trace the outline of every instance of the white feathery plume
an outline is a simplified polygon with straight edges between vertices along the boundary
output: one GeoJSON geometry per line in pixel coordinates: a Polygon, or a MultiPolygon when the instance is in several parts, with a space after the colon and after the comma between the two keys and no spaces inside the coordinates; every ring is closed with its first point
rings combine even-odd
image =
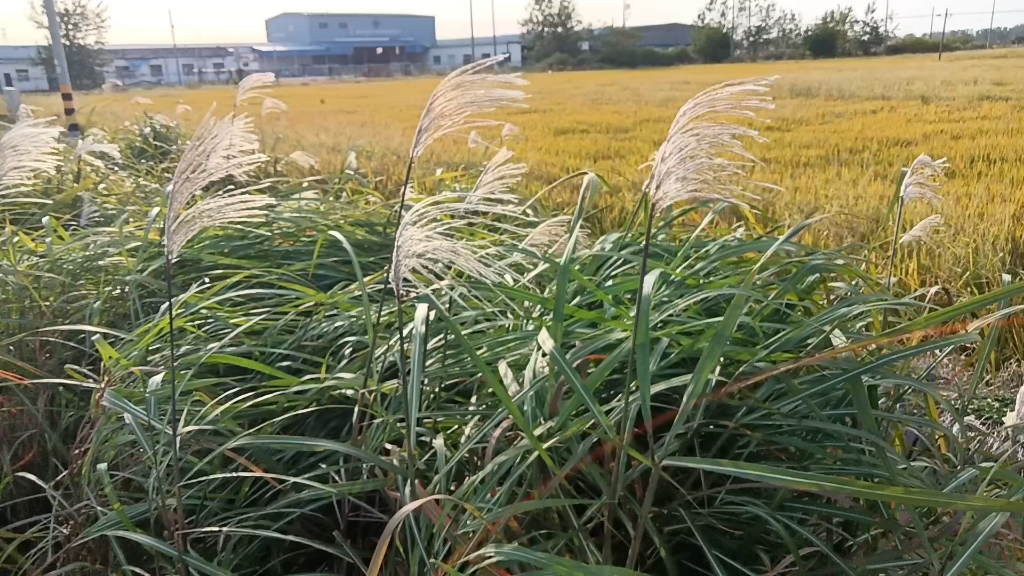
{"type": "Polygon", "coordinates": [[[20,122],[33,119],[35,111],[41,111],[42,108],[25,104],[21,104],[18,109],[16,116],[16,122],[20,122]]]}
{"type": "Polygon", "coordinates": [[[268,114],[285,112],[289,109],[286,104],[280,100],[269,97],[265,97],[261,107],[261,116],[265,118],[268,114]]]}
{"type": "Polygon", "coordinates": [[[94,139],[104,139],[108,138],[107,132],[99,128],[94,127],[88,129],[85,133],[86,137],[91,137],[94,139]]]}
{"type": "Polygon", "coordinates": [[[521,86],[529,83],[517,75],[503,75],[481,72],[502,62],[508,56],[500,55],[474,62],[455,71],[443,80],[432,95],[423,112],[411,148],[410,156],[414,162],[431,143],[446,135],[502,124],[502,122],[474,117],[480,114],[485,114],[505,106],[527,106],[522,102],[527,95],[519,90],[503,88],[499,86],[521,86]]]}
{"type": "Polygon", "coordinates": [[[130,99],[130,104],[141,105],[152,105],[153,101],[149,98],[140,96],[136,96],[130,99]]]}
{"type": "Polygon", "coordinates": [[[174,121],[162,114],[158,113],[152,116],[152,120],[156,123],[165,126],[174,126],[174,121]]]}
{"type": "Polygon", "coordinates": [[[316,156],[304,151],[298,150],[289,155],[287,159],[303,169],[315,169],[319,168],[319,161],[316,156]]]}
{"type": "Polygon", "coordinates": [[[104,163],[100,160],[94,157],[94,154],[101,153],[116,159],[121,159],[121,155],[119,147],[115,144],[97,142],[93,136],[87,136],[78,142],[73,154],[73,158],[82,160],[99,167],[103,167],[104,163]]]}
{"type": "Polygon", "coordinates": [[[480,134],[475,130],[469,134],[468,139],[468,148],[473,149],[483,146],[485,144],[480,134]]]}
{"type": "Polygon", "coordinates": [[[933,231],[940,227],[943,223],[943,219],[941,215],[932,215],[918,223],[915,227],[901,238],[899,242],[901,244],[909,243],[926,242],[933,231]]]}
{"type": "Polygon", "coordinates": [[[62,128],[50,124],[51,117],[21,121],[15,124],[0,137],[0,195],[7,188],[29,185],[38,173],[52,173],[62,160],[59,154],[62,128]]]}
{"type": "Polygon", "coordinates": [[[744,146],[744,140],[765,141],[758,131],[735,124],[733,120],[742,118],[756,119],[758,110],[774,108],[771,97],[765,95],[775,78],[756,78],[723,83],[698,94],[682,107],[673,122],[667,138],[656,153],[651,174],[646,187],[651,196],[653,211],[658,212],[678,202],[693,202],[707,199],[743,204],[736,196],[746,195],[739,185],[744,179],[747,167],[758,161],[744,146]]]}
{"type": "Polygon", "coordinates": [[[508,164],[514,153],[503,147],[486,165],[473,190],[468,198],[467,203],[473,203],[484,197],[499,195],[504,195],[514,187],[528,171],[528,166],[524,164],[508,164]]]}
{"type": "Polygon", "coordinates": [[[276,79],[274,73],[270,72],[263,72],[249,75],[240,81],[237,86],[235,103],[236,107],[242,105],[251,98],[266,97],[267,92],[266,88],[275,84],[276,79]]]}
{"type": "Polygon", "coordinates": [[[102,84],[101,88],[104,93],[109,93],[114,92],[116,88],[123,87],[123,83],[120,81],[115,79],[111,79],[102,84]]]}
{"type": "MultiPolygon", "coordinates": [[[[558,256],[563,255],[568,245],[570,228],[573,219],[568,216],[557,216],[541,223],[531,233],[522,244],[522,248],[531,250],[541,255],[552,254],[558,256]]],[[[582,224],[577,237],[577,245],[585,247],[589,244],[589,232],[582,224]]]]}
{"type": "Polygon", "coordinates": [[[921,199],[935,206],[941,202],[942,198],[937,192],[940,188],[944,172],[948,165],[946,159],[934,160],[927,155],[921,155],[910,166],[901,186],[901,195],[905,204],[917,199],[921,199]]]}
{"type": "MultiPolygon", "coordinates": [[[[467,202],[469,195],[465,193],[449,193],[428,198],[411,207],[406,213],[398,228],[392,257],[393,267],[391,278],[396,292],[401,291],[406,280],[422,291],[451,279],[452,270],[459,270],[471,277],[493,283],[498,283],[519,276],[507,266],[499,246],[500,238],[467,241],[465,231],[470,228],[478,230],[485,221],[483,217],[497,215],[517,219],[521,218],[516,196],[491,195],[471,204],[467,202]],[[470,212],[476,212],[475,216],[466,216],[470,212]]],[[[511,224],[499,224],[502,232],[525,233],[523,229],[511,224]]]]}
{"type": "Polygon", "coordinates": [[[345,166],[345,170],[352,172],[356,172],[358,170],[358,166],[357,155],[355,151],[349,151],[346,160],[345,166]]]}
{"type": "Polygon", "coordinates": [[[188,105],[183,103],[179,103],[176,107],[175,114],[179,117],[187,113],[192,112],[192,108],[188,105]]]}
{"type": "Polygon", "coordinates": [[[221,119],[214,118],[212,106],[184,150],[168,190],[168,205],[165,229],[165,243],[168,256],[172,261],[177,258],[182,247],[193,237],[206,228],[227,223],[261,221],[266,215],[266,208],[276,202],[267,196],[249,194],[247,190],[217,193],[192,203],[208,185],[228,177],[245,179],[267,158],[259,152],[259,140],[253,128],[253,120],[248,116],[230,114],[221,119]]]}
{"type": "Polygon", "coordinates": [[[81,195],[82,201],[82,207],[79,218],[79,227],[84,228],[88,227],[98,214],[99,210],[94,200],[90,194],[85,193],[81,195]]]}
{"type": "Polygon", "coordinates": [[[506,140],[514,138],[520,134],[520,129],[515,125],[510,123],[506,123],[502,131],[501,136],[502,140],[506,140]]]}

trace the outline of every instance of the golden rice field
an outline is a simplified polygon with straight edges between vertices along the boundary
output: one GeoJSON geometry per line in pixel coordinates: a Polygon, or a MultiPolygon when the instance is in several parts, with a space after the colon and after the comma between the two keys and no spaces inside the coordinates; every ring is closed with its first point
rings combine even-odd
{"type": "MultiPolygon", "coordinates": [[[[914,287],[938,281],[963,290],[1000,272],[1024,269],[1024,50],[952,54],[939,63],[933,55],[832,61],[777,62],[630,71],[603,71],[528,75],[531,108],[509,112],[506,118],[521,128],[521,138],[509,144],[531,167],[530,188],[536,190],[574,171],[593,168],[620,189],[607,192],[605,218],[617,218],[628,211],[644,176],[639,169],[662,140],[677,109],[693,94],[717,82],[744,77],[778,75],[776,107],[763,131],[771,142],[753,147],[765,165],[756,169],[755,179],[781,186],[781,191],[765,190],[760,206],[772,216],[791,222],[822,214],[833,214],[816,228],[816,239],[832,245],[856,242],[885,243],[888,210],[901,168],[921,153],[948,157],[951,167],[941,210],[947,224],[932,245],[917,249],[900,273],[914,287]]],[[[328,165],[338,166],[351,148],[359,151],[362,164],[393,181],[423,106],[438,78],[408,80],[280,86],[273,94],[291,107],[289,113],[267,119],[263,128],[277,154],[302,149],[318,155],[328,165]]],[[[139,92],[81,96],[80,105],[87,125],[114,125],[145,111],[172,115],[179,100],[195,108],[186,122],[195,122],[213,101],[231,106],[231,87],[195,89],[159,89],[143,94],[155,103],[143,106],[128,103],[139,92]]],[[[451,166],[485,159],[485,151],[468,149],[464,140],[452,139],[434,150],[433,159],[451,166]]],[[[32,100],[55,112],[59,103],[53,95],[32,100]]],[[[910,225],[931,213],[921,205],[910,212],[910,225]]],[[[421,168],[421,179],[432,177],[434,165],[421,168]]],[[[571,191],[564,190],[553,201],[567,200],[571,191]]]]}

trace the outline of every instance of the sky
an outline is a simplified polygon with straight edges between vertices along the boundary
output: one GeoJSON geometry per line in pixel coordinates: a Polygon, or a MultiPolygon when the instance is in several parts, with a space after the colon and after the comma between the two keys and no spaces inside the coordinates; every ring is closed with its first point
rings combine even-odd
{"type": "MultiPolygon", "coordinates": [[[[475,9],[474,26],[478,37],[491,34],[491,0],[377,0],[370,11],[366,0],[104,0],[112,23],[107,40],[109,44],[147,44],[170,43],[171,37],[167,10],[172,7],[178,43],[253,43],[266,41],[264,20],[281,12],[361,12],[426,14],[436,16],[438,38],[467,38],[470,33],[469,5],[471,1],[475,9]]],[[[933,7],[939,15],[947,8],[951,10],[950,29],[987,28],[991,6],[987,0],[947,0],[945,5],[936,0],[889,0],[899,34],[927,32],[933,7]]],[[[706,0],[628,0],[630,7],[627,23],[636,25],[672,22],[690,23],[706,0]]],[[[29,18],[31,0],[0,0],[0,44],[37,44],[45,41],[44,33],[34,27],[29,18]]],[[[622,0],[576,0],[584,22],[596,25],[622,24],[622,0]]],[[[526,15],[528,0],[494,0],[497,34],[519,32],[518,22],[526,15]]],[[[821,12],[839,2],[825,0],[776,0],[784,7],[797,11],[808,23],[821,12]]],[[[996,26],[1024,23],[1024,0],[995,0],[998,10],[1008,12],[996,15],[996,26]]],[[[843,4],[851,4],[861,11],[869,0],[844,0],[843,4]]],[[[942,27],[940,15],[936,20],[936,32],[942,27]]],[[[878,0],[883,7],[886,0],[878,0]]]]}

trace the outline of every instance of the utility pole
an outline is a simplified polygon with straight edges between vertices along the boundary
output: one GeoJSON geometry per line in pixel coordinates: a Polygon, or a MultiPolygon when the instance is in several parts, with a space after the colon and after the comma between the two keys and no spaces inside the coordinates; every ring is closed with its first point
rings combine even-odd
{"type": "Polygon", "coordinates": [[[627,23],[628,13],[630,6],[628,0],[624,0],[622,10],[622,27],[625,28],[627,27],[627,23]]]}
{"type": "Polygon", "coordinates": [[[498,47],[496,31],[495,0],[491,0],[492,16],[492,27],[493,47],[493,51],[492,56],[497,56],[498,52],[498,47]]]}
{"type": "Polygon", "coordinates": [[[932,10],[931,18],[930,22],[929,39],[930,40],[934,39],[934,29],[935,9],[933,5],[932,10]]]}
{"type": "Polygon", "coordinates": [[[736,46],[736,22],[737,8],[736,4],[737,0],[733,0],[732,5],[732,19],[730,39],[731,39],[731,56],[735,56],[736,46]]]}
{"type": "Polygon", "coordinates": [[[945,12],[941,38],[940,37],[939,57],[940,62],[943,54],[944,46],[944,41],[946,33],[946,29],[949,13],[948,7],[945,12]]]}
{"type": "Polygon", "coordinates": [[[57,67],[60,85],[60,89],[68,135],[70,139],[77,140],[81,135],[80,127],[75,118],[76,111],[73,92],[66,55],[63,47],[60,27],[53,0],[44,0],[44,6],[47,14],[48,26],[51,37],[51,42],[53,54],[57,67]]]}
{"type": "Polygon", "coordinates": [[[172,44],[176,66],[176,76],[177,76],[179,85],[184,85],[183,81],[178,49],[176,42],[175,29],[170,8],[168,11],[172,40],[172,44]]]}
{"type": "Polygon", "coordinates": [[[888,27],[889,21],[889,0],[886,0],[885,10],[884,37],[887,43],[889,36],[889,31],[888,27]]]}
{"type": "Polygon", "coordinates": [[[993,0],[992,11],[991,13],[990,26],[988,33],[986,45],[986,49],[990,49],[991,45],[992,33],[994,25],[994,16],[996,8],[996,0],[993,0]]]}
{"type": "Polygon", "coordinates": [[[473,0],[469,0],[470,14],[471,36],[471,57],[470,61],[475,63],[476,59],[476,45],[474,25],[473,0]]]}

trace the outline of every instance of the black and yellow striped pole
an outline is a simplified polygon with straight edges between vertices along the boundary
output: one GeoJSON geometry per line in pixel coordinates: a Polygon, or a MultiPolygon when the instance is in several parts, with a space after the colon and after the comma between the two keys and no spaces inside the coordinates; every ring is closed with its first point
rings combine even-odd
{"type": "Polygon", "coordinates": [[[76,111],[73,91],[66,56],[62,42],[61,32],[53,0],[44,0],[51,40],[52,49],[58,72],[66,126],[69,138],[76,139],[80,137],[81,131],[75,117],[76,111]]]}

